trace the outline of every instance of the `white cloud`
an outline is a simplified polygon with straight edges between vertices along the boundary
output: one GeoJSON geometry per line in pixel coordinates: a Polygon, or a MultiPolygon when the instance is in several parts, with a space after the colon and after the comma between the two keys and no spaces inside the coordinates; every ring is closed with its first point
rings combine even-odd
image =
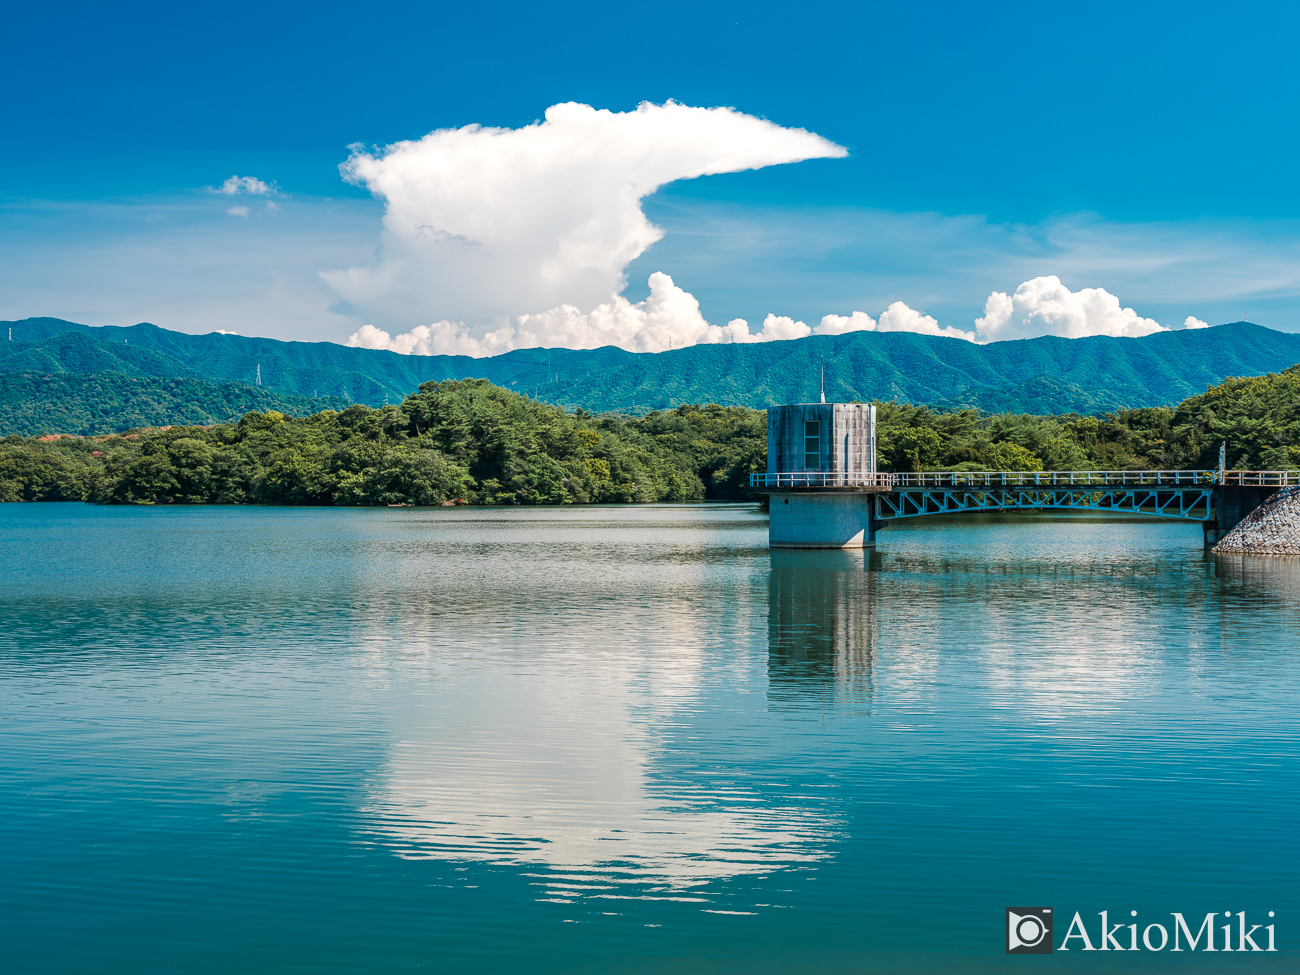
{"type": "Polygon", "coordinates": [[[548,311],[477,326],[447,321],[419,327],[395,336],[370,324],[364,325],[347,339],[349,346],[388,350],[406,354],[459,354],[479,357],[495,355],[512,349],[538,347],[591,348],[613,345],[633,351],[656,352],[698,344],[752,343],[802,337],[812,332],[806,324],[769,314],[760,333],[752,334],[746,321],[738,318],[721,327],[707,323],[694,296],[675,285],[669,275],[658,271],[649,278],[650,294],[643,302],[633,303],[618,295],[585,314],[575,305],[563,305],[548,311]]]}
{"type": "MultiPolygon", "coordinates": [[[[801,338],[810,335],[813,331],[803,322],[794,320],[789,317],[770,314],[765,319],[760,333],[752,336],[736,334],[732,341],[754,342],[780,341],[801,338]]],[[[736,320],[733,324],[743,323],[744,320],[736,320]]],[[[745,333],[749,332],[746,324],[745,333]]]]}
{"type": "Polygon", "coordinates": [[[1011,296],[1001,292],[991,293],[985,303],[984,316],[976,319],[976,331],[980,341],[994,341],[1052,335],[1075,338],[1097,335],[1120,337],[1137,337],[1167,330],[1156,321],[1139,316],[1133,309],[1121,307],[1118,298],[1101,288],[1086,288],[1073,293],[1053,274],[1024,281],[1011,296]]]}
{"type": "MultiPolygon", "coordinates": [[[[635,304],[618,295],[586,314],[572,304],[479,327],[444,321],[393,336],[370,324],[364,325],[347,339],[349,346],[391,350],[404,354],[460,354],[481,357],[527,347],[595,348],[609,344],[637,352],[658,352],[695,344],[750,343],[791,340],[813,335],[840,335],[856,331],[907,332],[983,343],[1048,335],[1076,338],[1097,335],[1136,337],[1170,329],[1119,304],[1119,299],[1099,287],[1072,292],[1055,276],[1043,276],[1022,283],[1012,295],[994,291],[985,302],[985,316],[976,319],[974,332],[945,325],[897,300],[875,319],[860,310],[847,315],[826,314],[815,328],[788,316],[767,315],[759,332],[752,334],[745,319],[734,319],[724,327],[707,323],[694,296],[675,285],[670,276],[658,271],[649,278],[650,296],[635,304]]],[[[1183,328],[1206,328],[1207,323],[1188,315],[1183,328]]]]}
{"type": "MultiPolygon", "coordinates": [[[[702,314],[733,340],[753,339],[749,326],[730,327],[729,320],[748,319],[756,332],[770,310],[810,325],[821,335],[839,318],[857,322],[836,327],[863,328],[899,297],[943,324],[970,330],[990,292],[1013,292],[1017,282],[1052,273],[1071,285],[1103,288],[1145,317],[1177,329],[1190,317],[1213,324],[1249,317],[1272,328],[1292,329],[1300,306],[1300,221],[1195,221],[1119,224],[1088,214],[1061,214],[1041,224],[992,223],[981,217],[829,207],[782,207],[720,202],[666,190],[645,202],[646,215],[668,235],[627,269],[639,283],[661,266],[698,299],[702,314]]],[[[395,334],[448,315],[391,321],[350,310],[319,276],[320,269],[362,265],[371,260],[383,203],[361,194],[331,200],[299,195],[293,208],[283,204],[282,195],[223,194],[211,191],[86,201],[9,200],[0,209],[0,318],[48,315],[91,324],[146,322],[200,334],[239,323],[241,334],[343,342],[366,320],[395,334]],[[285,207],[271,219],[257,220],[269,198],[285,207]],[[251,207],[247,220],[224,212],[237,203],[251,207]]],[[[608,297],[582,311],[614,302],[608,297]]]]}
{"type": "MultiPolygon", "coordinates": [[[[791,340],[814,335],[840,335],[855,331],[904,332],[982,342],[1056,335],[1072,338],[1100,335],[1134,337],[1169,330],[1153,320],[1141,317],[1103,289],[1068,290],[1054,275],[1023,282],[1011,297],[999,291],[990,295],[974,332],[944,325],[898,300],[890,304],[877,320],[859,310],[847,315],[826,314],[815,328],[787,316],[767,315],[759,332],[752,334],[745,319],[734,319],[724,327],[707,323],[694,296],[675,285],[670,276],[658,271],[649,278],[650,296],[635,304],[618,295],[586,314],[573,304],[480,326],[444,321],[395,335],[368,323],[348,337],[349,346],[389,350],[405,354],[460,354],[480,357],[500,354],[515,348],[548,347],[587,349],[610,345],[640,352],[657,352],[696,344],[751,343],[791,340]]],[[[1209,325],[1189,315],[1183,328],[1203,328],[1209,325]]]]}
{"type": "MultiPolygon", "coordinates": [[[[230,215],[245,218],[249,216],[253,212],[249,205],[237,204],[226,209],[225,212],[230,215]]],[[[273,201],[268,199],[264,203],[264,210],[268,213],[273,213],[278,212],[282,209],[273,201]]]]}
{"type": "Polygon", "coordinates": [[[668,230],[664,239],[627,269],[634,280],[660,267],[686,285],[681,268],[692,268],[691,289],[707,313],[755,319],[770,310],[815,324],[826,312],[868,311],[872,316],[900,297],[946,324],[969,330],[991,291],[1012,292],[1018,283],[1041,275],[1055,275],[1071,286],[1102,287],[1144,316],[1177,328],[1190,313],[1213,324],[1241,319],[1245,307],[1264,325],[1290,330],[1300,303],[1300,221],[1197,221],[1116,223],[1091,214],[1058,214],[1036,225],[993,221],[980,216],[897,212],[845,207],[758,207],[751,203],[711,201],[667,187],[646,203],[647,215],[668,230]]]}
{"type": "Polygon", "coordinates": [[[839,335],[854,331],[899,331],[955,338],[970,341],[976,340],[974,333],[947,326],[941,326],[935,318],[917,311],[900,301],[894,301],[881,315],[878,321],[863,312],[857,311],[848,316],[826,315],[812,333],[822,335],[839,335]]]}
{"type": "Polygon", "coordinates": [[[621,114],[572,103],[551,106],[543,121],[516,130],[467,126],[369,152],[357,147],[341,170],[347,180],[366,187],[385,204],[381,250],[374,264],[321,275],[357,314],[373,318],[349,338],[349,344],[420,354],[452,353],[485,356],[525,347],[593,348],[610,344],[634,351],[658,351],[700,343],[774,341],[858,331],[899,331],[983,342],[1047,334],[1074,337],[1093,335],[1140,336],[1165,329],[1157,321],[1139,315],[1101,287],[1071,292],[1054,274],[1031,278],[1010,294],[992,292],[973,331],[942,324],[934,317],[894,300],[877,319],[862,311],[825,315],[814,329],[792,316],[769,313],[756,333],[739,317],[720,327],[705,320],[697,300],[660,271],[650,275],[650,296],[636,304],[622,297],[628,265],[664,235],[642,212],[643,198],[671,181],[812,158],[843,156],[845,150],[807,131],[787,129],[727,108],[700,109],[669,102],[621,114]],[[385,326],[436,318],[436,322],[391,334],[385,326]]]}
{"type": "Polygon", "coordinates": [[[813,334],[824,335],[838,335],[856,331],[876,331],[878,325],[877,321],[864,312],[854,311],[848,316],[829,314],[824,316],[818,326],[813,329],[813,334]]]}
{"type": "Polygon", "coordinates": [[[929,315],[925,315],[911,308],[900,300],[892,303],[880,317],[878,328],[881,332],[896,331],[909,332],[974,341],[973,333],[948,326],[940,326],[937,320],[929,315]]]}
{"type": "Polygon", "coordinates": [[[638,352],[657,352],[697,344],[756,343],[796,339],[814,335],[837,335],[852,331],[903,331],[975,341],[974,333],[940,325],[933,317],[921,314],[900,301],[890,305],[877,321],[863,312],[854,312],[849,316],[826,315],[815,329],[787,316],[767,315],[759,332],[752,333],[745,319],[734,319],[725,326],[710,325],[702,316],[697,299],[674,284],[670,276],[658,271],[649,278],[650,296],[635,305],[619,295],[587,314],[570,305],[492,325],[476,326],[444,321],[395,335],[368,323],[349,336],[348,346],[395,351],[402,354],[459,354],[479,357],[495,355],[517,348],[554,347],[577,349],[612,345],[638,352]]]}
{"type": "Polygon", "coordinates": [[[441,319],[432,329],[446,334],[446,321],[467,322],[459,331],[500,346],[520,347],[530,334],[570,333],[585,346],[602,338],[601,332],[624,333],[631,306],[615,298],[626,287],[625,267],[664,234],[642,213],[641,199],[673,181],[809,159],[845,156],[846,150],[806,130],[785,128],[728,108],[703,109],[670,102],[618,113],[573,103],[551,106],[542,121],[515,130],[472,126],[436,132],[371,153],[358,148],[341,168],[347,180],[366,187],[385,203],[381,250],[375,264],[322,275],[358,313],[386,325],[441,319]],[[590,318],[588,331],[576,336],[580,316],[590,318]],[[500,333],[503,327],[519,331],[517,340],[500,333]]]}
{"type": "Polygon", "coordinates": [[[217,191],[228,195],[235,195],[242,192],[257,195],[266,195],[274,192],[274,186],[256,177],[247,177],[231,176],[224,181],[217,191]]]}

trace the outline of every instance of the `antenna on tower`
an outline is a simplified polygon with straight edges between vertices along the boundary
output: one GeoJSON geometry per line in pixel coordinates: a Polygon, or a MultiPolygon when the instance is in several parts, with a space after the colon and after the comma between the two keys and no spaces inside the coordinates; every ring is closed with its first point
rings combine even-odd
{"type": "Polygon", "coordinates": [[[821,392],[820,401],[824,405],[826,402],[824,387],[824,356],[821,357],[820,376],[820,388],[821,392]]]}
{"type": "Polygon", "coordinates": [[[262,384],[260,370],[260,363],[257,364],[256,380],[256,384],[259,388],[262,384]]]}

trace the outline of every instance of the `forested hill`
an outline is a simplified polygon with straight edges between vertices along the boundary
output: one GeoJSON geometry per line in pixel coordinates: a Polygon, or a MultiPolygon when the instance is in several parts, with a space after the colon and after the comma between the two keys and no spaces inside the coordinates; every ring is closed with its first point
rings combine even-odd
{"type": "Polygon", "coordinates": [[[374,405],[399,401],[425,381],[477,377],[567,408],[641,413],[686,402],[713,402],[757,408],[817,398],[818,361],[825,356],[828,399],[869,399],[1000,411],[1093,413],[1117,408],[1173,404],[1231,376],[1256,376],[1300,362],[1300,336],[1241,322],[1200,330],[1165,332],[1138,339],[1050,337],[976,345],[959,340],[906,333],[863,332],[761,344],[700,346],[656,354],[637,354],[610,347],[595,350],[529,349],[480,360],[461,356],[409,356],[324,343],[287,342],[225,334],[189,335],[149,325],[91,327],[54,319],[36,318],[0,324],[0,329],[12,329],[13,343],[0,343],[0,372],[94,372],[106,367],[128,375],[185,375],[217,382],[253,383],[260,365],[263,387],[287,395],[331,397],[374,405]],[[96,366],[106,357],[115,360],[112,366],[96,366]]]}
{"type": "Polygon", "coordinates": [[[350,402],[341,398],[313,399],[237,383],[214,383],[195,378],[164,376],[129,376],[110,370],[90,374],[29,372],[0,374],[0,435],[38,435],[51,433],[89,435],[123,432],[135,428],[181,424],[201,426],[238,421],[245,413],[275,411],[290,415],[308,415],[323,409],[345,409],[350,402]]]}
{"type": "MultiPolygon", "coordinates": [[[[564,411],[479,380],[428,383],[402,403],[374,410],[359,404],[294,419],[278,411],[250,412],[234,423],[145,429],[123,435],[0,437],[0,501],[73,500],[132,503],[395,504],[555,504],[745,499],[748,474],[766,467],[766,421],[762,412],[741,407],[684,406],[639,417],[564,411]]],[[[969,410],[942,413],[903,404],[880,403],[879,460],[885,470],[1132,470],[1208,468],[1215,464],[1220,442],[1227,441],[1230,466],[1251,469],[1295,469],[1300,463],[1300,365],[1275,375],[1227,381],[1176,406],[1120,411],[1102,417],[991,415],[969,410]]]]}
{"type": "Polygon", "coordinates": [[[0,438],[0,501],[71,500],[132,503],[313,504],[362,505],[465,503],[498,504],[544,504],[679,501],[746,497],[746,476],[761,463],[767,445],[764,414],[743,408],[695,407],[638,418],[566,412],[478,380],[428,383],[401,404],[373,410],[360,404],[294,419],[277,411],[250,412],[236,423],[143,430],[123,436],[0,438]]]}

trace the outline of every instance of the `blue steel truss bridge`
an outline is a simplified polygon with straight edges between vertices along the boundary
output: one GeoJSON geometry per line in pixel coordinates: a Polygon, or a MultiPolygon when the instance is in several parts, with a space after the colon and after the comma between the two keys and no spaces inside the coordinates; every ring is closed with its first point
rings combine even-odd
{"type": "Polygon", "coordinates": [[[1100,511],[1208,522],[1214,520],[1227,488],[1275,489],[1300,482],[1300,471],[1175,471],[977,472],[891,474],[890,491],[878,493],[876,500],[880,517],[897,519],[963,511],[1070,510],[1100,511]]]}
{"type": "Polygon", "coordinates": [[[1277,489],[1300,484],[1300,471],[1180,470],[1175,471],[961,472],[844,474],[812,471],[753,474],[750,487],[767,494],[864,492],[872,494],[881,527],[889,520],[962,512],[1042,511],[1046,512],[1095,511],[1203,522],[1208,543],[1216,540],[1277,489]]]}
{"type": "Polygon", "coordinates": [[[1176,518],[1203,522],[1211,520],[1220,479],[1217,471],[1080,471],[1072,472],[1001,472],[893,474],[890,492],[877,496],[878,514],[887,520],[966,511],[1081,510],[1176,518]]]}

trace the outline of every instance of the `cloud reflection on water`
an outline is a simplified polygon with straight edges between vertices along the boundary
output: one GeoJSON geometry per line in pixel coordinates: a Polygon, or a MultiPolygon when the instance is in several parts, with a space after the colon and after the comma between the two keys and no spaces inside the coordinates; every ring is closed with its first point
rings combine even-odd
{"type": "MultiPolygon", "coordinates": [[[[574,644],[574,634],[535,634],[530,666],[508,652],[477,657],[470,672],[430,664],[439,673],[411,683],[387,761],[374,775],[363,810],[370,832],[405,858],[523,867],[546,891],[544,899],[564,901],[579,897],[710,900],[709,883],[809,866],[827,858],[844,830],[840,815],[819,798],[776,794],[744,779],[748,753],[738,752],[724,765],[699,752],[693,722],[708,719],[710,675],[700,662],[730,626],[715,613],[685,612],[680,601],[646,602],[624,623],[623,647],[574,644]]],[[[791,635],[775,637],[774,652],[799,672],[784,696],[820,701],[829,688],[869,686],[874,610],[853,622],[847,609],[828,641],[818,633],[826,624],[826,600],[785,568],[774,564],[770,582],[774,609],[791,635]],[[843,646],[845,660],[835,664],[835,647],[843,646]]],[[[587,633],[603,631],[602,610],[590,605],[567,607],[587,633]]],[[[439,643],[450,643],[460,624],[444,618],[439,643]]],[[[846,608],[851,592],[841,587],[831,601],[846,608]]],[[[748,641],[735,632],[731,644],[738,649],[748,641]]]]}
{"type": "Polygon", "coordinates": [[[672,896],[709,881],[771,871],[824,858],[823,849],[837,827],[832,817],[814,808],[766,805],[744,785],[712,786],[704,775],[698,785],[664,782],[657,776],[658,728],[673,718],[631,691],[626,682],[609,686],[601,697],[536,674],[478,680],[441,702],[432,721],[407,729],[380,775],[366,809],[375,828],[406,857],[534,866],[567,875],[543,877],[553,893],[615,896],[622,884],[650,885],[651,890],[622,890],[624,896],[672,896]]]}

